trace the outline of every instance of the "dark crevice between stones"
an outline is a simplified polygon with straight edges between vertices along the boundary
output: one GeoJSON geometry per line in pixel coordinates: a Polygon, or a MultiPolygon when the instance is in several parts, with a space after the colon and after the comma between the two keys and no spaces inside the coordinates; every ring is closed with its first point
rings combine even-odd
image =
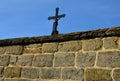
{"type": "Polygon", "coordinates": [[[75,40],[89,39],[96,38],[100,38],[107,37],[118,36],[119,38],[120,34],[120,27],[115,27],[111,28],[108,28],[95,30],[91,31],[79,32],[75,32],[67,34],[61,34],[49,36],[45,36],[31,37],[16,38],[10,39],[0,40],[0,46],[4,46],[15,45],[24,45],[38,43],[54,42],[61,42],[75,40]]]}

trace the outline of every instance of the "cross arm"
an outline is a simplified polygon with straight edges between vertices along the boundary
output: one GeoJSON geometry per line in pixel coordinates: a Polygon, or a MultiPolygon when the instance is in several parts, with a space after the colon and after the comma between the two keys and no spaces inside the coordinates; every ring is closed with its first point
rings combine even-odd
{"type": "Polygon", "coordinates": [[[55,19],[55,16],[51,16],[47,18],[49,19],[47,20],[55,19]]]}
{"type": "Polygon", "coordinates": [[[58,18],[62,18],[63,17],[64,19],[65,15],[66,14],[61,14],[63,15],[59,15],[58,18]]]}
{"type": "MultiPolygon", "coordinates": [[[[55,16],[52,16],[48,17],[48,20],[54,19],[57,17],[55,16]]],[[[66,16],[64,15],[66,14],[61,14],[63,15],[59,15],[57,18],[59,18],[59,19],[66,16]]]]}

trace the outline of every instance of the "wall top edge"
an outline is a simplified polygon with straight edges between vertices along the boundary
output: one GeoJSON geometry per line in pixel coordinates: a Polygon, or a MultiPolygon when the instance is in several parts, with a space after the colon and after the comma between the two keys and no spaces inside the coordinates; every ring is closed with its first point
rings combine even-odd
{"type": "Polygon", "coordinates": [[[61,42],[75,40],[90,39],[96,38],[109,37],[116,36],[120,37],[120,26],[118,27],[116,27],[101,29],[94,30],[82,32],[76,32],[65,34],[61,34],[50,36],[45,36],[31,37],[16,38],[8,39],[0,40],[0,46],[4,46],[15,45],[24,45],[31,44],[40,43],[55,42],[61,42]]]}

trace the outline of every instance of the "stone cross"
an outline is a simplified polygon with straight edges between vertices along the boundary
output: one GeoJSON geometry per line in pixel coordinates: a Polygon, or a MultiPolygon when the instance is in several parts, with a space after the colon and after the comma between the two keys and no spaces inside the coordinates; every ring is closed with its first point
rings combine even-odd
{"type": "Polygon", "coordinates": [[[56,8],[56,12],[55,16],[52,16],[48,17],[48,20],[54,19],[53,28],[51,35],[55,35],[60,33],[57,31],[58,21],[60,18],[65,17],[65,14],[59,15],[58,16],[59,8],[56,8]]]}

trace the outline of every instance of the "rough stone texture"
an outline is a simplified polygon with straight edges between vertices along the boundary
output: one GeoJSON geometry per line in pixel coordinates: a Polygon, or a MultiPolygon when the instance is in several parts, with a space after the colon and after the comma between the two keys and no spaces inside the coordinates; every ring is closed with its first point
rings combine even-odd
{"type": "Polygon", "coordinates": [[[58,51],[58,43],[44,43],[42,47],[42,52],[45,53],[53,53],[58,51]]]}
{"type": "Polygon", "coordinates": [[[120,65],[120,52],[118,51],[109,51],[105,52],[100,52],[98,55],[97,67],[98,66],[111,67],[119,67],[120,65]]]}
{"type": "Polygon", "coordinates": [[[34,56],[32,55],[23,55],[18,57],[17,65],[26,66],[31,66],[32,65],[32,61],[34,56]]]}
{"type": "Polygon", "coordinates": [[[85,73],[85,77],[86,81],[112,81],[111,74],[111,70],[102,69],[98,69],[93,68],[89,69],[86,69],[85,73]]]}
{"type": "Polygon", "coordinates": [[[93,52],[84,53],[81,52],[77,54],[76,65],[79,66],[93,66],[95,62],[96,54],[97,53],[93,52]]]}
{"type": "Polygon", "coordinates": [[[2,67],[0,67],[0,78],[3,77],[4,68],[2,67]]]}
{"type": "Polygon", "coordinates": [[[114,81],[120,81],[120,69],[115,69],[113,73],[114,81]]]}
{"type": "Polygon", "coordinates": [[[4,53],[9,54],[18,55],[22,54],[23,50],[23,46],[8,46],[6,47],[5,48],[6,52],[4,53]]]}
{"type": "Polygon", "coordinates": [[[18,79],[20,78],[16,79],[6,79],[3,81],[30,81],[32,80],[22,79],[18,79]]]}
{"type": "Polygon", "coordinates": [[[61,69],[57,68],[52,68],[46,69],[48,68],[42,68],[40,72],[40,78],[45,79],[60,79],[60,74],[61,72],[60,73],[61,69]]]}
{"type": "Polygon", "coordinates": [[[1,77],[0,80],[0,81],[4,81],[1,77]]]}
{"type": "Polygon", "coordinates": [[[5,67],[4,77],[7,78],[20,77],[21,69],[20,67],[7,67],[6,69],[5,67]]]}
{"type": "Polygon", "coordinates": [[[53,65],[53,60],[54,56],[52,55],[36,55],[34,58],[33,62],[33,66],[42,67],[52,67],[53,65]]]}
{"type": "Polygon", "coordinates": [[[5,53],[5,51],[4,47],[0,47],[0,55],[5,53]]]}
{"type": "Polygon", "coordinates": [[[118,44],[119,44],[118,48],[120,51],[120,36],[119,39],[118,44]]]}
{"type": "MultiPolygon", "coordinates": [[[[61,80],[64,81],[81,81],[81,80],[73,80],[67,79],[69,80],[61,80]]],[[[85,81],[83,79],[82,81],[85,81]]]]}
{"type": "Polygon", "coordinates": [[[59,47],[59,51],[62,52],[63,52],[76,51],[81,50],[82,46],[82,45],[81,41],[72,41],[68,42],[65,42],[60,44],[59,47]]]}
{"type": "Polygon", "coordinates": [[[97,38],[105,37],[120,36],[120,27],[111,27],[113,28],[108,28],[95,30],[91,31],[80,32],[76,32],[65,34],[61,34],[50,36],[44,36],[32,37],[18,38],[10,39],[0,40],[0,46],[15,45],[25,45],[29,44],[42,43],[54,42],[58,42],[69,41],[74,40],[89,39],[95,38],[99,37],[97,38]]]}
{"type": "Polygon", "coordinates": [[[16,65],[17,59],[18,59],[17,56],[11,56],[10,59],[10,65],[16,65]]]}
{"type": "Polygon", "coordinates": [[[32,79],[36,79],[39,78],[39,69],[33,68],[23,68],[21,73],[21,77],[26,78],[32,79]]]}
{"type": "Polygon", "coordinates": [[[24,38],[10,39],[0,40],[0,81],[119,81],[120,79],[120,50],[120,27],[118,28],[109,28],[83,32],[78,32],[66,34],[62,34],[50,36],[30,37],[24,38]]]}
{"type": "Polygon", "coordinates": [[[105,49],[111,49],[119,47],[118,46],[118,38],[116,37],[107,37],[109,38],[104,38],[104,40],[103,45],[105,49]]]}
{"type": "Polygon", "coordinates": [[[10,56],[8,55],[4,55],[0,56],[0,66],[7,66],[8,65],[10,60],[10,56]]]}
{"type": "Polygon", "coordinates": [[[42,45],[40,44],[29,44],[31,45],[26,45],[24,48],[24,53],[27,54],[25,53],[30,54],[32,53],[33,54],[39,53],[42,53],[42,45]]]}
{"type": "Polygon", "coordinates": [[[56,54],[55,55],[55,59],[54,66],[59,67],[57,66],[62,66],[60,67],[65,66],[74,66],[74,62],[75,56],[73,53],[58,53],[56,54]]]}
{"type": "Polygon", "coordinates": [[[38,79],[39,80],[34,80],[36,79],[32,80],[33,81],[42,81],[38,79]]]}
{"type": "MultiPolygon", "coordinates": [[[[61,80],[58,79],[43,79],[43,80],[39,80],[39,81],[61,81],[61,80]]],[[[62,81],[63,81],[63,80],[62,81]]]]}
{"type": "Polygon", "coordinates": [[[101,39],[99,38],[94,38],[96,39],[83,40],[82,44],[83,42],[83,50],[87,51],[91,51],[91,50],[95,51],[96,50],[100,50],[102,48],[102,44],[103,44],[101,39]]]}
{"type": "Polygon", "coordinates": [[[62,71],[62,78],[65,79],[79,80],[83,81],[84,77],[83,74],[84,76],[84,71],[85,70],[81,69],[76,68],[78,69],[74,68],[64,68],[62,71]]]}

